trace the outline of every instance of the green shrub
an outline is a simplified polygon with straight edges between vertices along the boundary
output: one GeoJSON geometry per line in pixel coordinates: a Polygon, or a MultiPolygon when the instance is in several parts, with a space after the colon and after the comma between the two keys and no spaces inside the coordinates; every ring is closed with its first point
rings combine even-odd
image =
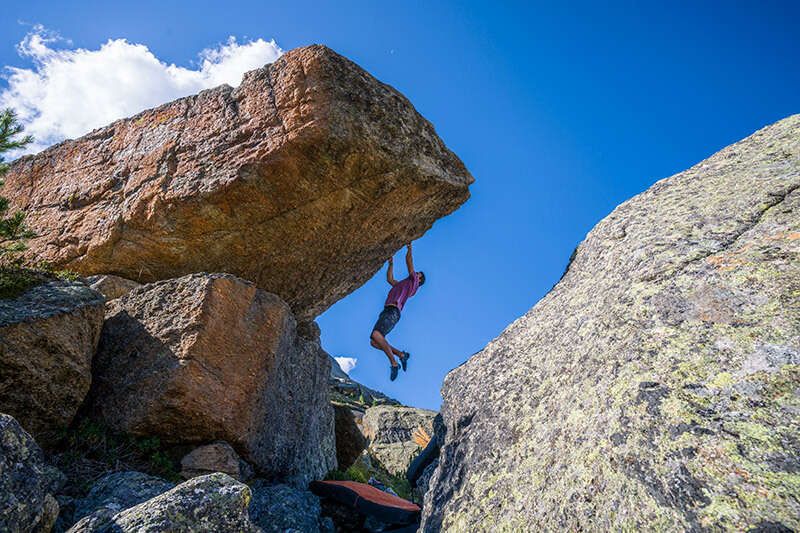
{"type": "MultiPolygon", "coordinates": [[[[348,481],[353,481],[367,484],[371,476],[396,492],[399,496],[405,499],[411,499],[412,493],[411,487],[408,481],[403,477],[393,475],[377,464],[371,466],[361,457],[345,471],[338,470],[333,470],[326,475],[325,479],[329,480],[348,481]]],[[[370,463],[376,461],[371,458],[370,463]]]]}
{"type": "MultiPolygon", "coordinates": [[[[14,265],[14,259],[18,253],[25,249],[25,240],[33,236],[32,232],[24,224],[24,213],[19,211],[9,214],[9,201],[0,195],[0,265],[14,265]]],[[[29,144],[33,140],[31,136],[18,137],[24,128],[18,123],[14,110],[6,109],[0,113],[0,179],[8,170],[9,166],[5,161],[4,154],[11,150],[19,149],[29,144]]]]}
{"type": "Polygon", "coordinates": [[[0,264],[0,299],[7,299],[16,298],[32,287],[54,279],[59,279],[69,281],[75,281],[81,278],[79,275],[73,272],[65,270],[56,270],[46,264],[41,263],[30,268],[16,264],[4,265],[0,264]]]}

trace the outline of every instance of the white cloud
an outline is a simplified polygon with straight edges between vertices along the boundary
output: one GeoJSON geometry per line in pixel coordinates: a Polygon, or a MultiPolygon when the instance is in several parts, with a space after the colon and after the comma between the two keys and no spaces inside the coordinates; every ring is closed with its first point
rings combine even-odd
{"type": "Polygon", "coordinates": [[[335,357],[335,359],[341,368],[345,373],[349,375],[349,374],[356,366],[357,362],[357,358],[347,357],[335,357]]]}
{"type": "Polygon", "coordinates": [[[77,137],[120,118],[132,115],[148,108],[225,83],[234,86],[240,84],[243,73],[275,61],[283,52],[274,40],[258,39],[239,44],[233,36],[224,44],[201,51],[197,69],[181,67],[161,61],[143,44],[130,43],[124,39],[110,39],[97,50],[77,48],[58,48],[57,44],[71,43],[40,26],[36,26],[16,47],[20,56],[30,58],[34,63],[33,68],[4,67],[8,87],[0,93],[0,108],[10,107],[15,109],[27,133],[35,136],[35,144],[28,147],[25,153],[35,152],[64,139],[77,137]]]}

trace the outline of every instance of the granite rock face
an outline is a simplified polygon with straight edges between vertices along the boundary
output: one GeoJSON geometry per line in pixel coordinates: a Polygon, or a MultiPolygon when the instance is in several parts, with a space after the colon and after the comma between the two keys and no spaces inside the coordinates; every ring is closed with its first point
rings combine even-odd
{"type": "Polygon", "coordinates": [[[768,526],[800,529],[800,505],[797,498],[800,467],[800,141],[800,114],[761,130],[687,170],[662,181],[618,207],[586,236],[562,279],[547,296],[476,355],[448,375],[444,384],[442,413],[446,427],[445,443],[427,495],[422,526],[424,531],[611,530],[761,530],[768,526]]]}
{"type": "Polygon", "coordinates": [[[50,531],[58,516],[59,506],[52,493],[56,488],[52,468],[45,463],[43,452],[32,438],[13,417],[0,413],[0,531],[15,533],[46,533],[50,531]]]}
{"type": "Polygon", "coordinates": [[[415,430],[419,427],[423,428],[429,435],[433,435],[433,421],[437,414],[436,412],[412,407],[384,405],[368,408],[363,419],[363,431],[369,443],[368,452],[372,458],[376,459],[391,474],[401,476],[405,474],[412,459],[420,450],[420,446],[413,441],[412,436],[415,430]]]}
{"type": "Polygon", "coordinates": [[[250,489],[225,474],[218,473],[189,480],[166,492],[142,503],[107,517],[97,520],[82,520],[70,529],[69,533],[96,533],[105,532],[128,533],[160,532],[167,531],[173,532],[226,531],[241,533],[255,533],[259,531],[250,521],[247,510],[251,495],[250,489]]]}
{"type": "Polygon", "coordinates": [[[202,271],[231,272],[286,300],[301,320],[312,318],[368,280],[395,250],[426,232],[435,220],[452,212],[469,197],[468,185],[474,180],[459,159],[445,146],[432,127],[401,94],[326,47],[317,45],[290,51],[274,63],[247,73],[238,89],[223,86],[172,102],[15,161],[6,177],[3,192],[15,208],[25,210],[28,224],[40,236],[29,241],[31,256],[86,275],[111,273],[148,283],[202,271]]]}
{"type": "Polygon", "coordinates": [[[15,299],[0,299],[0,409],[16,418],[25,429],[34,435],[39,443],[46,445],[56,438],[56,433],[70,424],[90,388],[92,358],[97,345],[103,321],[104,301],[103,296],[79,281],[54,280],[33,287],[15,299]]]}
{"type": "Polygon", "coordinates": [[[229,274],[195,274],[143,286],[110,303],[94,366],[95,378],[91,394],[91,412],[115,430],[136,435],[158,436],[165,442],[202,444],[223,439],[262,473],[302,485],[336,467],[332,409],[328,402],[329,357],[319,346],[319,332],[313,324],[297,326],[288,306],[276,296],[229,274]]]}

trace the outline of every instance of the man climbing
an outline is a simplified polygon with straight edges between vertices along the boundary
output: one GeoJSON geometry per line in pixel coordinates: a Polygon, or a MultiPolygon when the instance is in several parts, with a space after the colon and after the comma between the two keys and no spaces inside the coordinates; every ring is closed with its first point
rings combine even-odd
{"type": "Polygon", "coordinates": [[[425,283],[425,276],[423,272],[416,272],[414,268],[411,242],[407,245],[406,260],[408,277],[398,282],[393,278],[393,258],[389,258],[387,272],[387,281],[392,287],[386,299],[385,306],[373,328],[370,339],[371,346],[384,352],[389,359],[391,365],[390,380],[393,381],[397,378],[399,366],[395,357],[399,359],[403,370],[407,371],[407,365],[410,353],[399,350],[388,343],[386,336],[394,327],[400,319],[401,312],[407,300],[415,294],[420,286],[425,283]]]}

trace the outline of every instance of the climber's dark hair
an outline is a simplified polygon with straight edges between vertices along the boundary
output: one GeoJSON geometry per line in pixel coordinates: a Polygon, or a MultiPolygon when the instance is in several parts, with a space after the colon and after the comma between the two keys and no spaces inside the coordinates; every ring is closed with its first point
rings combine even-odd
{"type": "Polygon", "coordinates": [[[424,273],[424,272],[419,271],[421,272],[418,272],[420,278],[419,282],[420,286],[424,285],[425,281],[426,281],[426,277],[424,273]]]}

